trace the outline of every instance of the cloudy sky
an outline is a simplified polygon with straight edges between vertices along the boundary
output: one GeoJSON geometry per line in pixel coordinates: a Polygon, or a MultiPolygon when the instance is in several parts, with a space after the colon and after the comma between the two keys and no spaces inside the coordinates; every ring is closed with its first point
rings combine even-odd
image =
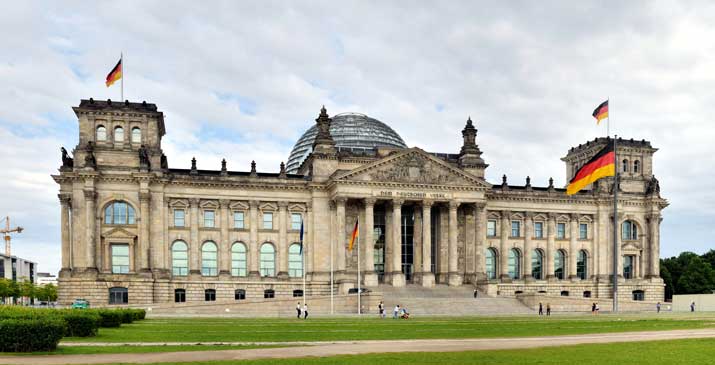
{"type": "Polygon", "coordinates": [[[529,174],[534,185],[545,185],[551,175],[558,185],[565,185],[565,168],[559,159],[573,146],[607,133],[590,115],[594,107],[610,96],[612,131],[623,137],[650,140],[657,149],[654,168],[670,206],[664,211],[661,254],[668,257],[684,250],[703,252],[714,247],[715,199],[713,161],[715,98],[715,6],[712,2],[564,1],[456,2],[318,1],[304,2],[132,2],[13,2],[4,5],[0,17],[0,135],[2,150],[0,173],[0,215],[8,215],[27,230],[14,238],[13,253],[39,262],[41,271],[58,272],[60,247],[58,188],[50,177],[60,165],[59,146],[72,149],[77,143],[77,123],[71,108],[83,98],[120,99],[119,87],[106,88],[103,81],[123,50],[125,57],[125,99],[156,103],[166,116],[167,133],[163,145],[171,167],[189,168],[191,156],[197,156],[199,169],[217,169],[225,156],[231,169],[246,171],[254,158],[260,171],[277,171],[280,162],[286,160],[294,141],[310,126],[323,103],[331,114],[349,111],[364,113],[390,124],[408,144],[431,151],[457,152],[461,144],[460,132],[470,114],[479,130],[478,141],[489,167],[486,178],[495,183],[506,173],[511,183],[522,183],[529,174]]]}

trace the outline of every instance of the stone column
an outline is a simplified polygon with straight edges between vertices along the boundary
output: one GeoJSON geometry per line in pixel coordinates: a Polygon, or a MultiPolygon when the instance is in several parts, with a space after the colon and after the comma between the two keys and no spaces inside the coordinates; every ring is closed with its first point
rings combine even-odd
{"type": "Polygon", "coordinates": [[[556,215],[549,212],[547,226],[548,224],[547,233],[547,246],[545,258],[546,264],[546,279],[551,281],[555,280],[554,271],[555,268],[554,263],[555,248],[556,224],[556,215]]]}
{"type": "Polygon", "coordinates": [[[251,200],[249,203],[249,213],[250,217],[249,226],[249,240],[250,240],[248,249],[249,253],[248,261],[249,271],[249,277],[254,279],[260,277],[259,266],[259,253],[258,230],[259,227],[258,210],[259,201],[255,200],[251,200]]]}
{"type": "Polygon", "coordinates": [[[578,214],[574,213],[570,215],[570,222],[569,235],[570,241],[569,245],[568,266],[567,264],[568,274],[569,278],[573,281],[578,280],[576,267],[577,263],[578,250],[577,239],[579,233],[578,230],[578,214]]]}
{"type": "Polygon", "coordinates": [[[508,264],[509,250],[508,239],[510,235],[510,221],[511,211],[501,211],[500,238],[500,252],[499,256],[500,260],[499,268],[500,276],[500,280],[503,282],[511,282],[508,271],[508,264]]]}
{"type": "Polygon", "coordinates": [[[279,264],[278,269],[278,277],[283,278],[288,278],[288,253],[287,230],[288,221],[287,216],[287,207],[288,203],[284,201],[278,202],[279,208],[279,241],[277,245],[278,261],[279,264]]]}
{"type": "Polygon", "coordinates": [[[200,275],[201,271],[200,260],[200,246],[198,229],[199,231],[199,211],[198,209],[200,200],[196,198],[189,199],[190,207],[190,233],[189,254],[190,258],[189,263],[189,274],[200,275]]]}
{"type": "Polygon", "coordinates": [[[150,206],[151,196],[149,192],[139,192],[140,208],[140,234],[138,242],[138,246],[136,252],[136,265],[137,271],[147,272],[150,271],[149,256],[150,235],[149,230],[151,222],[151,217],[150,206]]]}
{"type": "Polygon", "coordinates": [[[403,287],[405,284],[405,277],[402,271],[402,253],[401,226],[402,222],[401,215],[401,207],[405,200],[395,199],[392,202],[393,211],[392,218],[392,248],[390,260],[392,263],[392,271],[390,275],[392,285],[398,287],[403,287]]]}
{"type": "Polygon", "coordinates": [[[475,206],[477,219],[476,234],[476,263],[475,267],[477,283],[487,280],[486,273],[485,250],[486,252],[486,225],[487,220],[486,203],[477,203],[475,206]]]}
{"type": "Polygon", "coordinates": [[[364,254],[362,258],[363,282],[365,286],[378,286],[378,280],[376,272],[375,274],[374,259],[374,205],[377,199],[371,198],[364,199],[365,211],[365,217],[363,227],[363,237],[362,241],[364,248],[364,254]]]}
{"type": "Polygon", "coordinates": [[[86,268],[96,270],[96,249],[97,245],[95,235],[96,214],[95,210],[95,202],[97,194],[94,190],[84,190],[85,204],[86,232],[85,231],[86,243],[86,268]]]}
{"type": "Polygon", "coordinates": [[[460,204],[459,202],[453,200],[449,202],[449,245],[448,249],[449,253],[448,264],[448,284],[451,286],[455,286],[462,285],[463,281],[463,276],[459,273],[458,266],[458,230],[457,211],[460,204]]]}
{"type": "Polygon", "coordinates": [[[346,222],[345,205],[348,198],[342,197],[338,197],[335,199],[336,205],[337,231],[336,240],[336,265],[335,267],[336,275],[341,276],[345,274],[346,266],[346,222]]]}
{"type": "Polygon", "coordinates": [[[660,277],[659,260],[660,236],[659,227],[661,219],[662,219],[659,213],[653,213],[648,217],[649,223],[649,264],[648,266],[649,270],[647,277],[651,279],[660,277]]]}
{"type": "Polygon", "coordinates": [[[72,265],[71,260],[70,223],[71,194],[59,194],[58,196],[61,203],[61,267],[61,272],[67,272],[71,271],[72,265]]]}
{"type": "Polygon", "coordinates": [[[432,201],[428,200],[422,200],[422,262],[421,283],[423,287],[433,287],[435,283],[435,279],[434,275],[431,271],[431,252],[432,248],[431,235],[431,213],[432,201]]]}
{"type": "MultiPolygon", "coordinates": [[[[533,232],[533,212],[525,212],[524,239],[524,252],[523,256],[524,262],[524,271],[523,276],[527,282],[532,282],[535,280],[532,275],[532,264],[533,244],[532,240],[533,232]]],[[[543,266],[542,268],[542,276],[543,274],[543,266]]]]}
{"type": "Polygon", "coordinates": [[[230,214],[229,207],[230,201],[227,199],[219,199],[220,211],[220,230],[221,234],[220,242],[218,243],[219,257],[218,256],[219,275],[226,277],[231,275],[231,246],[232,242],[229,241],[229,236],[230,214]]]}

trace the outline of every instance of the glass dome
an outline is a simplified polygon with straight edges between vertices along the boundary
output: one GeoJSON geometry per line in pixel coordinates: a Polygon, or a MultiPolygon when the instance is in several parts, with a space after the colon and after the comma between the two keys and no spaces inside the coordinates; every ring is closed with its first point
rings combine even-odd
{"type": "MultiPolygon", "coordinates": [[[[408,148],[403,140],[392,128],[380,121],[359,113],[342,113],[332,117],[330,132],[338,148],[345,148],[371,150],[377,147],[385,147],[408,148]]],[[[312,147],[317,134],[317,127],[314,123],[300,138],[293,147],[286,167],[287,173],[297,173],[299,167],[312,151],[312,147]]]]}

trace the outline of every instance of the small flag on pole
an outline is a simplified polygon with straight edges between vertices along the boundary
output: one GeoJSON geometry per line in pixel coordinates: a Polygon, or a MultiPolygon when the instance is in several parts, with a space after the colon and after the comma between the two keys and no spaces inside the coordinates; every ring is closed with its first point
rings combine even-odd
{"type": "Polygon", "coordinates": [[[122,59],[121,57],[119,61],[117,64],[106,77],[106,81],[105,83],[107,87],[111,86],[113,84],[118,80],[122,78],[122,59]]]}
{"type": "Polygon", "coordinates": [[[303,222],[301,219],[300,236],[299,234],[300,244],[300,255],[304,254],[303,253],[303,245],[304,231],[304,227],[303,222]]]}
{"type": "Polygon", "coordinates": [[[609,102],[607,99],[606,101],[600,104],[593,112],[593,117],[597,120],[597,124],[600,124],[600,121],[606,118],[608,118],[609,114],[609,102]]]}
{"type": "Polygon", "coordinates": [[[348,250],[351,251],[357,238],[358,234],[358,220],[356,220],[356,221],[353,232],[352,233],[351,238],[349,242],[348,250]]]}

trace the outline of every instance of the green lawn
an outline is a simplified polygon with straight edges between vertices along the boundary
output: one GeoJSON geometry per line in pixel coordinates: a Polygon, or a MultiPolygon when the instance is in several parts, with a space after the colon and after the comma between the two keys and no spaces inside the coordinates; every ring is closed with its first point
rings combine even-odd
{"type": "Polygon", "coordinates": [[[97,337],[83,338],[66,338],[64,342],[262,342],[357,340],[419,339],[454,338],[478,338],[559,335],[616,332],[706,328],[715,326],[715,317],[694,318],[683,316],[663,316],[659,318],[628,315],[611,316],[602,315],[597,317],[590,316],[534,317],[463,317],[437,318],[429,317],[406,320],[367,318],[317,318],[308,320],[284,319],[202,318],[151,319],[123,325],[119,328],[101,328],[97,337]]]}
{"type": "Polygon", "coordinates": [[[647,364],[651,365],[696,364],[713,364],[715,357],[715,339],[710,339],[684,340],[581,345],[545,348],[514,350],[459,352],[449,353],[416,353],[352,355],[318,358],[286,359],[282,360],[270,359],[264,360],[179,363],[183,365],[295,365],[324,364],[361,365],[366,364],[385,365],[458,364],[560,364],[576,364],[580,365],[603,364],[647,364]]]}

